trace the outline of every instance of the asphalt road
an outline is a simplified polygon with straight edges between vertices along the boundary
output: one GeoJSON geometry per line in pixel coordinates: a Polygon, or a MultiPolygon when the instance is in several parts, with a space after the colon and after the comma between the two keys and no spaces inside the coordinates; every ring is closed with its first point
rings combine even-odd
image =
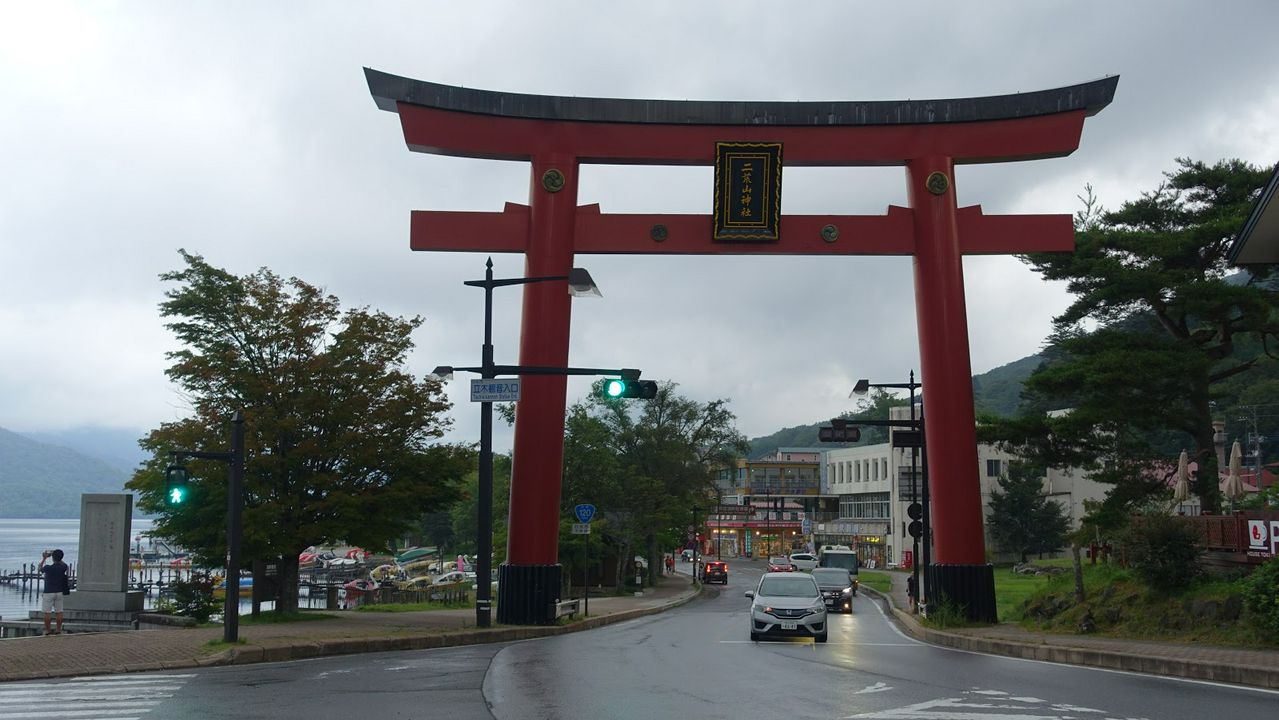
{"type": "Polygon", "coordinates": [[[800,640],[751,643],[747,638],[747,599],[741,594],[758,580],[759,568],[730,562],[730,584],[709,588],[703,598],[662,614],[586,632],[526,642],[415,652],[375,654],[186,672],[0,685],[0,720],[23,718],[305,719],[324,718],[447,718],[451,719],[616,718],[884,718],[934,720],[1131,719],[1269,718],[1279,706],[1279,693],[972,654],[921,644],[901,634],[871,601],[859,595],[851,616],[833,616],[827,645],[800,640]]]}

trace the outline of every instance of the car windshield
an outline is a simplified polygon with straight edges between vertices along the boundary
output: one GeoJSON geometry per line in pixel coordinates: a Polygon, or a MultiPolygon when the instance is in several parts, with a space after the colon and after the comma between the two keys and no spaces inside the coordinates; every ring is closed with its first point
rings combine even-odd
{"type": "Polygon", "coordinates": [[[759,594],[764,596],[779,597],[817,597],[818,593],[815,583],[807,576],[790,578],[765,578],[761,583],[759,594]]]}
{"type": "Polygon", "coordinates": [[[840,568],[818,568],[813,570],[812,576],[819,584],[830,585],[842,584],[845,585],[851,585],[851,578],[847,570],[840,568]]]}

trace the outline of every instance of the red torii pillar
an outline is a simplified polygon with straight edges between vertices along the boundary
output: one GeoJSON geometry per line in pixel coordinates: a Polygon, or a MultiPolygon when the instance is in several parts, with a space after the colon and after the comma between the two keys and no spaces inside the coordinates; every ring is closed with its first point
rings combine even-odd
{"type": "MultiPolygon", "coordinates": [[[[954,165],[1065,156],[1077,149],[1084,121],[1111,102],[1119,77],[1057,89],[995,97],[895,102],[693,102],[537,96],[458,88],[394,76],[365,68],[370,91],[380,108],[398,113],[409,150],[458,156],[531,162],[529,205],[507,204],[502,212],[413,211],[410,246],[415,250],[525,253],[528,276],[567,275],[577,253],[860,255],[913,255],[922,378],[928,393],[925,413],[936,566],[930,572],[930,587],[965,606],[973,619],[994,621],[993,578],[985,559],[962,267],[963,254],[1072,251],[1073,229],[1070,215],[985,216],[979,206],[956,208],[954,165]],[[603,214],[597,205],[576,205],[580,164],[713,165],[719,141],[783,143],[786,166],[906,166],[910,208],[890,207],[883,216],[830,215],[782,216],[778,242],[741,244],[712,241],[712,215],[603,214]]],[[[560,573],[557,552],[566,378],[554,376],[525,376],[516,416],[507,562],[500,570],[498,620],[507,623],[549,623],[548,604],[558,598],[560,573]]],[[[560,282],[525,285],[519,365],[562,367],[568,363],[570,299],[560,282]]]]}

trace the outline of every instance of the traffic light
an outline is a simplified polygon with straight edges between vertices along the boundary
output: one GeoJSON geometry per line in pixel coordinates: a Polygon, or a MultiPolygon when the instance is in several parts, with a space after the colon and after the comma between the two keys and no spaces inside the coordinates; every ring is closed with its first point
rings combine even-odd
{"type": "Polygon", "coordinates": [[[860,427],[849,425],[847,420],[839,419],[832,419],[832,427],[819,427],[819,442],[826,442],[853,443],[860,440],[860,427]]]}
{"type": "Polygon", "coordinates": [[[657,396],[657,383],[653,381],[613,379],[607,379],[602,384],[598,393],[601,397],[612,398],[628,398],[651,399],[657,396]]]}
{"type": "Polygon", "coordinates": [[[188,497],[188,478],[186,468],[180,465],[171,465],[166,469],[165,478],[165,501],[167,505],[181,505],[188,497]]]}

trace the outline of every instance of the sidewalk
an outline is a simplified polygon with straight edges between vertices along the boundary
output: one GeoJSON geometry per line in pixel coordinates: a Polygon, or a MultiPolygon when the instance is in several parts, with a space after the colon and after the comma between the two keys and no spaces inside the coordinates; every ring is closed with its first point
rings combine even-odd
{"type": "Polygon", "coordinates": [[[697,594],[688,576],[662,577],[656,587],[647,589],[642,597],[618,596],[590,598],[590,617],[560,626],[497,626],[485,629],[475,628],[475,609],[395,613],[377,612],[334,611],[334,619],[258,625],[240,623],[239,636],[243,644],[231,647],[221,643],[223,628],[219,627],[90,633],[0,640],[0,682],[95,674],[150,671],[207,666],[280,661],[340,654],[433,648],[508,641],[550,636],[579,631],[657,613],[692,600],[697,594]]]}
{"type": "Polygon", "coordinates": [[[924,627],[916,616],[903,609],[909,607],[906,591],[906,572],[887,572],[892,578],[892,591],[887,597],[863,585],[870,594],[881,597],[906,631],[917,638],[934,644],[958,649],[1045,661],[1279,689],[1279,650],[1265,650],[1160,641],[1120,639],[1089,635],[1070,635],[1032,631],[1011,623],[983,627],[963,628],[942,631],[924,627]]]}

